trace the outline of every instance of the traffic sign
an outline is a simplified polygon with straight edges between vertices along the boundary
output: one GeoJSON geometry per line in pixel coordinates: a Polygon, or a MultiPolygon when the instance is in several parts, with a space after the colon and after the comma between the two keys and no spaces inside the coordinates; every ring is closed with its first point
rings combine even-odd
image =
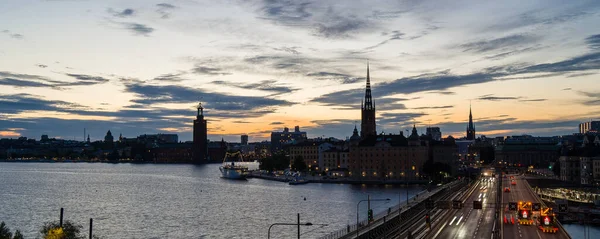
{"type": "Polygon", "coordinates": [[[566,212],[568,211],[568,207],[567,204],[560,204],[558,205],[559,209],[559,212],[566,212]]]}
{"type": "Polygon", "coordinates": [[[463,204],[462,201],[458,200],[453,200],[452,204],[452,208],[455,209],[462,209],[463,204]]]}
{"type": "Polygon", "coordinates": [[[518,210],[517,209],[517,203],[515,202],[509,202],[509,210],[514,211],[518,210]]]}

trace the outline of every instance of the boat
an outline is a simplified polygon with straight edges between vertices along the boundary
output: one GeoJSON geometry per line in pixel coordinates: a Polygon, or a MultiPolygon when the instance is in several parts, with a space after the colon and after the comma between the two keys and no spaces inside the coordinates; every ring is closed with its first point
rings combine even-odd
{"type": "Polygon", "coordinates": [[[293,179],[289,182],[289,185],[298,185],[310,183],[308,182],[310,181],[304,178],[301,178],[297,177],[293,179]]]}
{"type": "Polygon", "coordinates": [[[223,161],[223,165],[219,167],[223,178],[230,179],[246,179],[249,171],[248,169],[248,165],[244,163],[240,151],[233,153],[226,153],[223,161]]]}

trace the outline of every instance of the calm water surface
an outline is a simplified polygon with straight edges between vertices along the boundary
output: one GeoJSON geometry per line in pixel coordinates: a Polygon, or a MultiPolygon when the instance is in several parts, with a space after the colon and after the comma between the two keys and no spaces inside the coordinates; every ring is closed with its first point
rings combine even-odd
{"type": "MultiPolygon", "coordinates": [[[[218,165],[159,165],[76,163],[0,163],[0,221],[5,221],[12,230],[20,229],[27,238],[35,238],[39,229],[44,222],[58,220],[61,207],[65,208],[65,218],[83,225],[87,233],[89,218],[94,218],[94,232],[107,238],[266,238],[269,225],[283,222],[296,223],[296,213],[300,213],[302,223],[329,224],[323,227],[302,227],[302,238],[314,238],[356,222],[356,203],[370,195],[374,198],[391,198],[390,202],[373,202],[371,206],[376,213],[384,211],[406,198],[406,188],[398,186],[368,186],[337,184],[311,184],[291,186],[285,183],[256,179],[241,181],[228,180],[220,178],[218,165]]],[[[294,238],[298,230],[293,226],[274,226],[271,231],[271,238],[294,238]]],[[[415,186],[407,188],[410,196],[424,190],[415,186]]],[[[361,203],[361,220],[366,218],[366,203],[361,203]]]]}

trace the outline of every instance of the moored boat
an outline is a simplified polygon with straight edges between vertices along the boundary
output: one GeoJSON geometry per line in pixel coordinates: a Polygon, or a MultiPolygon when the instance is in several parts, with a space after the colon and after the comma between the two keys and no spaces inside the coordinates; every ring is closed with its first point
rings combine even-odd
{"type": "Polygon", "coordinates": [[[243,163],[243,161],[240,151],[235,153],[226,153],[224,158],[223,165],[219,169],[221,172],[223,178],[232,179],[246,179],[248,172],[248,165],[243,163]]]}

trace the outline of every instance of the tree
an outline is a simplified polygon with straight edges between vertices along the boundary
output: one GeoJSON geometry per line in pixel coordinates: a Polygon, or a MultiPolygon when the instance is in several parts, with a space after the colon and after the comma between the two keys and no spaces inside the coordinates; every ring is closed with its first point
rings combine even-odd
{"type": "Polygon", "coordinates": [[[260,160],[260,169],[265,170],[271,171],[276,170],[282,170],[289,167],[289,161],[287,158],[284,154],[274,154],[274,155],[264,158],[260,160]]]}
{"type": "Polygon", "coordinates": [[[302,156],[300,155],[298,155],[294,160],[293,164],[292,165],[292,169],[295,171],[306,171],[307,167],[307,166],[302,156]]]}
{"type": "Polygon", "coordinates": [[[13,238],[14,239],[24,239],[24,237],[20,231],[18,230],[16,230],[14,235],[13,238]]]}
{"type": "Polygon", "coordinates": [[[61,229],[59,221],[49,222],[45,223],[41,230],[39,231],[42,237],[42,238],[49,239],[57,238],[64,239],[84,239],[87,237],[81,233],[83,226],[72,222],[68,220],[64,221],[61,229]]]}
{"type": "Polygon", "coordinates": [[[0,224],[0,239],[11,239],[12,237],[12,232],[11,234],[10,230],[3,221],[0,224]]]}

